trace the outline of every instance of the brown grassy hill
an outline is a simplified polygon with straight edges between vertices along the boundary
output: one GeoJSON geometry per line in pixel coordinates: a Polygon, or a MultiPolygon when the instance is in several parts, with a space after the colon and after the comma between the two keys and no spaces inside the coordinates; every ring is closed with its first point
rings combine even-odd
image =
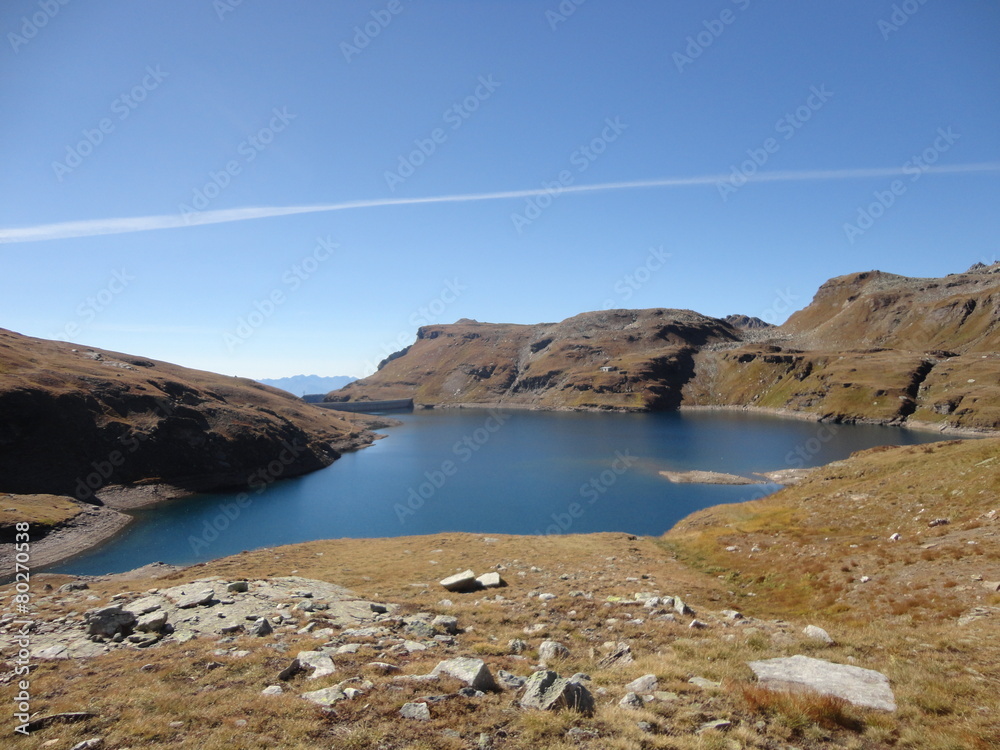
{"type": "Polygon", "coordinates": [[[99,487],[140,482],[158,482],[193,490],[271,481],[279,476],[292,476],[326,466],[339,456],[338,450],[372,440],[366,426],[372,419],[335,413],[305,404],[286,392],[256,383],[123,354],[28,337],[0,328],[0,493],[51,493],[87,499],[99,487]]]}
{"type": "Polygon", "coordinates": [[[738,341],[739,333],[727,323],[688,311],[655,309],[630,311],[614,310],[582,314],[555,324],[526,325],[497,325],[464,320],[452,325],[427,326],[419,330],[416,342],[401,355],[386,361],[377,373],[326,396],[328,401],[411,398],[424,405],[489,404],[501,403],[536,408],[635,409],[677,408],[680,398],[679,386],[691,376],[694,348],[711,343],[738,341]]]}
{"type": "Polygon", "coordinates": [[[1000,430],[1000,268],[999,264],[940,279],[914,279],[875,271],[836,278],[824,284],[811,304],[775,329],[742,326],[740,315],[724,321],[676,310],[620,310],[582,314],[561,323],[532,326],[496,325],[468,321],[422,328],[414,345],[385,361],[377,373],[326,396],[331,401],[412,398],[421,405],[445,406],[499,403],[545,409],[655,410],[691,406],[753,407],[804,412],[829,421],[863,421],[977,430],[1000,430]]]}
{"type": "Polygon", "coordinates": [[[822,286],[809,306],[791,316],[780,331],[803,339],[803,348],[828,350],[870,348],[876,347],[919,352],[942,350],[959,353],[986,353],[1000,351],[1000,264],[963,274],[956,274],[940,279],[919,279],[873,271],[834,278],[822,286]]]}

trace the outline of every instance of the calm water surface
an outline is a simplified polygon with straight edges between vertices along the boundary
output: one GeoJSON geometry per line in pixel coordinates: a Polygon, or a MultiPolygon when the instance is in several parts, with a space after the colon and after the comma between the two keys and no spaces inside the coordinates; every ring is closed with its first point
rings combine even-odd
{"type": "Polygon", "coordinates": [[[690,512],[712,505],[750,499],[778,489],[775,485],[737,486],[674,485],[656,473],[660,470],[708,470],[739,474],[821,464],[846,457],[853,451],[884,444],[914,444],[941,439],[937,434],[886,427],[831,425],[731,412],[651,414],[615,414],[438,410],[396,415],[404,424],[384,431],[387,436],[371,447],[344,456],[327,469],[303,477],[275,482],[262,492],[209,494],[134,512],[136,522],[107,544],[52,569],[74,574],[100,574],[125,571],[154,561],[185,565],[257,548],[317,539],[383,537],[455,531],[506,534],[533,534],[617,531],[659,536],[690,512]]]}

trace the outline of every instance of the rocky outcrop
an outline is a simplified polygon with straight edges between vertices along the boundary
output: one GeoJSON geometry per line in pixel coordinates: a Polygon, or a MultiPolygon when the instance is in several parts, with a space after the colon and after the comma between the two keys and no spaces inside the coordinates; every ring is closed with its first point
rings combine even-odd
{"type": "Polygon", "coordinates": [[[503,403],[528,408],[638,410],[675,408],[680,402],[680,387],[692,375],[692,355],[698,346],[739,341],[739,332],[723,321],[682,310],[615,310],[585,313],[558,323],[529,326],[480,323],[472,321],[422,327],[415,343],[404,352],[383,362],[378,372],[328,395],[327,401],[413,398],[421,406],[503,403]]]}
{"type": "Polygon", "coordinates": [[[293,476],[328,466],[344,449],[371,442],[370,418],[333,412],[306,404],[284,392],[246,379],[226,377],[124,354],[73,346],[67,343],[30,338],[0,328],[0,491],[19,493],[54,493],[92,502],[105,486],[157,482],[192,491],[269,483],[281,477],[293,476]]]}

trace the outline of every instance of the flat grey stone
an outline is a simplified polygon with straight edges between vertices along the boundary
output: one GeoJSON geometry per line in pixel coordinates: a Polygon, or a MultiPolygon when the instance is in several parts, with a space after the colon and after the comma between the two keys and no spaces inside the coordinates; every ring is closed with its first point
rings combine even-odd
{"type": "Polygon", "coordinates": [[[506,586],[506,583],[498,572],[490,572],[479,576],[476,580],[480,587],[485,589],[502,587],[506,586]]]}
{"type": "Polygon", "coordinates": [[[402,706],[399,713],[404,718],[423,721],[430,720],[431,716],[428,707],[426,703],[407,703],[402,706]]]}
{"type": "Polygon", "coordinates": [[[688,680],[689,683],[707,690],[721,688],[721,683],[712,681],[701,677],[694,677],[688,680]]]}
{"type": "Polygon", "coordinates": [[[896,711],[896,703],[888,679],[881,672],[848,665],[844,665],[800,655],[748,663],[762,685],[770,689],[799,691],[811,689],[822,694],[836,696],[858,706],[888,711],[896,711]]]}
{"type": "Polygon", "coordinates": [[[651,694],[657,691],[659,686],[657,677],[653,674],[647,674],[627,684],[624,689],[631,692],[642,694],[651,694]]]}
{"type": "Polygon", "coordinates": [[[303,693],[301,697],[323,707],[329,707],[338,702],[346,699],[346,695],[339,689],[335,687],[330,687],[319,690],[303,693]]]}

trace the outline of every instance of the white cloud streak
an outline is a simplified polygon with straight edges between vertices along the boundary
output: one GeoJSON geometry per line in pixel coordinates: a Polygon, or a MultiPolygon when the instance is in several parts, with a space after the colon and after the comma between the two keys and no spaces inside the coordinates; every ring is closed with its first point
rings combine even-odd
{"type": "MultiPolygon", "coordinates": [[[[166,229],[172,229],[294,215],[394,206],[522,199],[547,194],[545,187],[522,190],[435,196],[420,198],[395,198],[348,201],[339,203],[296,206],[267,206],[205,211],[187,215],[175,214],[71,221],[23,227],[0,228],[0,244],[7,244],[98,236],[166,229]]],[[[747,181],[756,183],[826,181],[836,180],[898,177],[904,175],[902,168],[853,169],[763,172],[749,177],[747,181]]],[[[713,185],[728,179],[730,175],[711,175],[566,186],[558,194],[580,193],[659,188],[676,188],[713,185]]],[[[929,174],[1000,173],[1000,162],[973,164],[932,166],[925,170],[929,174]]]]}

